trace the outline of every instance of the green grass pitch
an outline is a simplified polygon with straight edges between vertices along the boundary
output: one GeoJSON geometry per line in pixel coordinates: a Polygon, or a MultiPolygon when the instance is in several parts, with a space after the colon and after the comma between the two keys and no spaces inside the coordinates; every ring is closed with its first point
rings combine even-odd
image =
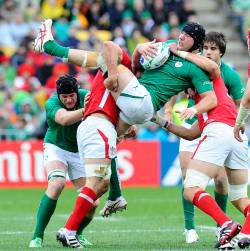
{"type": "MultiPolygon", "coordinates": [[[[85,231],[86,236],[94,245],[84,249],[86,250],[103,251],[107,250],[122,251],[138,251],[149,250],[153,251],[180,250],[214,250],[213,246],[215,242],[215,223],[207,216],[196,210],[196,223],[200,241],[197,243],[190,245],[185,244],[183,234],[183,216],[181,207],[180,188],[131,188],[122,190],[128,202],[128,208],[125,212],[120,212],[110,218],[104,219],[97,215],[94,220],[85,231]]],[[[35,215],[43,190],[41,189],[0,189],[0,196],[1,200],[0,207],[0,250],[6,251],[21,250],[29,250],[28,245],[31,237],[35,219],[35,215]]],[[[55,212],[46,230],[44,242],[43,250],[67,250],[58,244],[55,239],[55,232],[64,225],[68,215],[73,207],[76,194],[75,190],[66,188],[60,198],[55,212]]],[[[228,207],[228,214],[240,222],[244,220],[242,215],[230,205],[228,207]]],[[[103,198],[98,210],[99,211],[104,202],[103,198]]]]}

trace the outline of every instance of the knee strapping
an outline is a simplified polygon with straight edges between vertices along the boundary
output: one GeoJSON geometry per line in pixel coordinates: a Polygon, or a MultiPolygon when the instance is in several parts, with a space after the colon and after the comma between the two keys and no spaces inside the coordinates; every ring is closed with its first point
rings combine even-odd
{"type": "Polygon", "coordinates": [[[86,172],[86,176],[89,177],[99,177],[104,179],[105,180],[109,180],[111,175],[111,163],[107,164],[103,164],[100,163],[96,164],[86,164],[85,166],[86,172]]]}
{"type": "Polygon", "coordinates": [[[234,201],[239,199],[248,197],[247,192],[247,184],[243,184],[239,185],[229,185],[229,192],[228,194],[230,201],[234,201]]]}
{"type": "Polygon", "coordinates": [[[66,175],[64,171],[62,170],[52,170],[52,171],[48,173],[48,178],[47,176],[48,181],[49,181],[56,178],[61,178],[66,179],[66,175]]]}
{"type": "Polygon", "coordinates": [[[192,169],[187,169],[185,181],[184,179],[184,186],[185,188],[192,187],[199,187],[204,189],[205,190],[208,183],[210,179],[210,177],[203,173],[199,171],[192,169]]]}

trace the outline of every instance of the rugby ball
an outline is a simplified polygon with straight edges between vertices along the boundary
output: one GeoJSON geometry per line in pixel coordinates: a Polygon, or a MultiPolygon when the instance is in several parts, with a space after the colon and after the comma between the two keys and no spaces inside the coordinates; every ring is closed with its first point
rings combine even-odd
{"type": "Polygon", "coordinates": [[[170,50],[168,44],[165,42],[159,42],[155,44],[157,45],[157,51],[156,53],[157,55],[153,57],[149,57],[149,55],[146,59],[143,55],[140,57],[140,63],[145,70],[149,70],[157,68],[163,65],[167,60],[169,56],[170,52],[170,50]]]}

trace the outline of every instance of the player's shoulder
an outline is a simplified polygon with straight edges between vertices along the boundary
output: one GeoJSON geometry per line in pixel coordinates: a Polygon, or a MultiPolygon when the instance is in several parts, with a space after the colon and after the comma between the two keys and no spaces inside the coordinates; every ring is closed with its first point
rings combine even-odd
{"type": "Polygon", "coordinates": [[[227,73],[234,74],[238,74],[236,70],[234,69],[233,69],[232,65],[229,64],[224,62],[225,61],[221,61],[221,63],[220,68],[222,72],[227,73]]]}
{"type": "Polygon", "coordinates": [[[57,94],[56,93],[54,94],[47,100],[45,104],[45,108],[48,109],[53,106],[60,105],[60,102],[57,94]]]}

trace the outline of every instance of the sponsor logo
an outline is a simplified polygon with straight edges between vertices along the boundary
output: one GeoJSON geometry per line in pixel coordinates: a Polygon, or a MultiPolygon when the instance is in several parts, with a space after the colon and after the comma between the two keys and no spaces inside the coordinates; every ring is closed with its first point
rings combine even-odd
{"type": "Polygon", "coordinates": [[[183,63],[178,61],[178,62],[175,63],[175,67],[178,68],[182,67],[183,65],[183,63]]]}

